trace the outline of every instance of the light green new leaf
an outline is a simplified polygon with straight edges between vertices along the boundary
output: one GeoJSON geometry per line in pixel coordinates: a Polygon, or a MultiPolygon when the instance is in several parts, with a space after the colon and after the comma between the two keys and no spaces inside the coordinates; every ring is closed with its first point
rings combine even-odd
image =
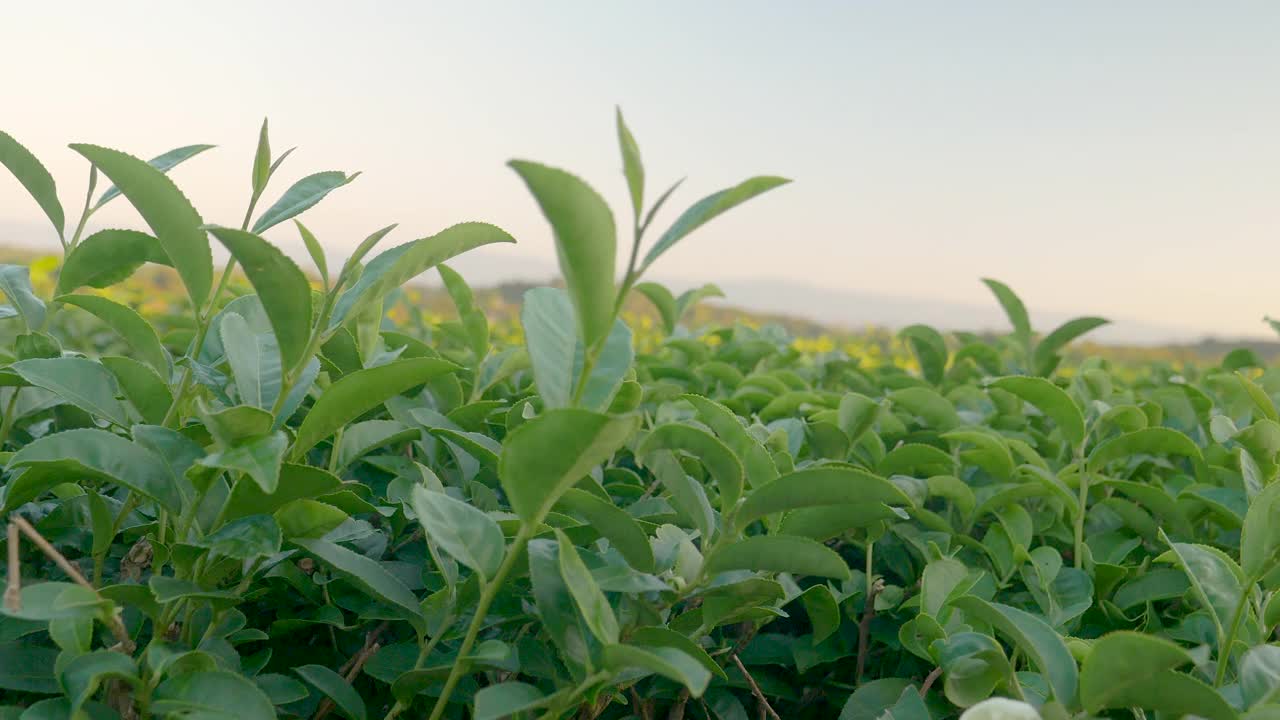
{"type": "Polygon", "coordinates": [[[307,176],[294,183],[273,205],[260,215],[252,228],[253,234],[260,234],[272,227],[296,216],[317,204],[332,191],[349,183],[359,176],[359,172],[349,175],[340,171],[324,171],[307,176]]]}
{"type": "Polygon", "coordinates": [[[576,323],[572,302],[567,293],[557,288],[532,288],[524,294],[521,313],[525,342],[533,372],[535,385],[546,409],[570,407],[576,378],[574,373],[575,353],[578,343],[574,330],[576,323]]]}
{"type": "Polygon", "coordinates": [[[1241,693],[1246,707],[1260,706],[1269,703],[1275,703],[1280,697],[1280,647],[1273,645],[1258,645],[1247,651],[1243,656],[1240,663],[1239,677],[1241,693]]]}
{"type": "Polygon", "coordinates": [[[150,708],[152,714],[158,717],[180,716],[205,720],[275,720],[277,714],[269,698],[253,681],[238,673],[225,670],[215,670],[184,674],[164,680],[155,691],[150,708]]]}
{"type": "Polygon", "coordinates": [[[639,571],[649,573],[654,572],[654,556],[648,537],[637,522],[626,512],[608,500],[583,490],[571,488],[561,496],[557,506],[561,511],[582,516],[591,527],[607,538],[632,567],[639,571]]]}
{"type": "Polygon", "coordinates": [[[303,360],[310,343],[312,316],[312,303],[310,283],[300,268],[277,248],[255,234],[229,228],[213,227],[208,231],[223,244],[240,264],[262,303],[277,341],[284,368],[289,371],[299,366],[303,360]]]}
{"type": "Polygon", "coordinates": [[[662,320],[665,333],[669,335],[673,333],[678,323],[680,315],[676,299],[668,288],[655,282],[644,282],[634,286],[633,290],[645,296],[656,308],[662,320]]]}
{"type": "Polygon", "coordinates": [[[736,570],[746,570],[770,572],[787,572],[792,574],[825,577],[841,580],[849,579],[851,574],[847,565],[841,556],[826,546],[805,537],[778,535],[774,536],[757,536],[720,546],[706,558],[704,570],[709,575],[736,570]]]}
{"type": "Polygon", "coordinates": [[[291,541],[334,569],[371,596],[398,608],[412,621],[422,622],[422,614],[420,602],[403,582],[377,562],[338,545],[321,539],[296,538],[291,541]]]}
{"type": "Polygon", "coordinates": [[[557,528],[556,533],[559,546],[559,569],[564,582],[589,629],[602,644],[617,643],[620,631],[617,619],[608,600],[595,581],[572,543],[564,533],[557,528]]]}
{"type": "Polygon", "coordinates": [[[613,417],[577,409],[558,409],[548,411],[521,425],[505,438],[499,464],[499,477],[512,509],[527,524],[539,523],[567,490],[587,475],[590,470],[610,458],[636,428],[636,417],[613,417]],[[556,452],[547,452],[554,447],[556,452]]]}
{"type": "MultiPolygon", "coordinates": [[[[349,517],[346,512],[332,505],[314,500],[302,498],[290,501],[274,511],[273,516],[279,526],[285,539],[292,540],[299,538],[320,538],[343,523],[349,517]]],[[[249,484],[239,483],[236,488],[249,484]]]]}
{"type": "Polygon", "coordinates": [[[29,270],[26,266],[3,264],[0,268],[0,289],[26,325],[29,332],[38,332],[45,322],[46,312],[45,303],[35,294],[31,284],[29,270]]]}
{"type": "Polygon", "coordinates": [[[208,549],[214,554],[241,560],[252,560],[273,555],[280,551],[282,540],[281,528],[271,515],[259,514],[237,519],[220,526],[216,531],[192,543],[208,549]]]}
{"type": "Polygon", "coordinates": [[[927,325],[915,324],[899,330],[898,336],[906,340],[913,353],[916,357],[924,377],[928,382],[934,385],[940,384],[944,377],[949,354],[945,339],[937,330],[927,325]]]}
{"type": "Polygon", "coordinates": [[[1061,636],[1042,620],[1022,610],[998,603],[991,603],[970,594],[953,600],[952,604],[966,614],[993,627],[1017,645],[1036,666],[1048,682],[1053,698],[1067,704],[1073,704],[1077,688],[1078,674],[1076,663],[1061,636]]]}
{"type": "MultiPolygon", "coordinates": [[[[215,146],[207,144],[195,144],[176,148],[153,158],[146,163],[162,173],[166,173],[179,164],[215,146]]],[[[100,197],[92,209],[97,210],[122,193],[117,186],[110,186],[100,197]]]]}
{"type": "Polygon", "coordinates": [[[1162,540],[1170,546],[1169,551],[1155,558],[1156,562],[1176,563],[1186,573],[1198,600],[1212,614],[1219,639],[1224,638],[1224,628],[1229,626],[1246,587],[1246,576],[1234,560],[1217,548],[1199,544],[1170,542],[1162,529],[1158,532],[1162,540]]]}
{"type": "Polygon", "coordinates": [[[144,264],[149,262],[168,266],[173,264],[155,237],[139,231],[118,229],[104,229],[85,238],[67,255],[59,271],[56,294],[67,294],[82,286],[105,288],[125,280],[144,264]]]}
{"type": "Polygon", "coordinates": [[[1098,470],[1110,462],[1129,458],[1138,454],[1179,455],[1190,459],[1196,468],[1197,474],[1203,474],[1204,462],[1200,449],[1189,437],[1173,429],[1161,427],[1151,427],[1117,436],[1103,442],[1093,449],[1088,458],[1088,464],[1091,470],[1098,470]]]}
{"type": "Polygon", "coordinates": [[[1014,330],[1015,336],[1026,346],[1030,341],[1032,331],[1027,310],[1021,300],[1006,284],[993,279],[985,278],[981,280],[991,290],[1004,310],[1014,330]]]}
{"type": "Polygon", "coordinates": [[[271,513],[295,500],[319,497],[337,491],[342,484],[339,478],[321,468],[303,465],[285,464],[280,469],[280,480],[274,493],[265,493],[257,483],[236,483],[223,511],[225,521],[256,514],[271,513]]]}
{"type": "Polygon", "coordinates": [[[1082,665],[1080,677],[1080,700],[1085,709],[1093,715],[1110,708],[1145,708],[1176,716],[1191,715],[1218,720],[1229,720],[1237,716],[1221,695],[1197,679],[1175,672],[1175,668],[1192,662],[1192,657],[1182,648],[1162,638],[1129,631],[1116,631],[1096,641],[1082,665]]]}
{"type": "Polygon", "coordinates": [[[486,686],[475,694],[474,701],[473,720],[497,720],[511,716],[521,712],[537,709],[545,705],[547,700],[543,693],[536,687],[521,682],[510,681],[486,686]]]}
{"type": "Polygon", "coordinates": [[[180,275],[195,306],[203,306],[211,289],[213,272],[211,251],[208,239],[201,227],[204,222],[186,197],[163,172],[133,156],[106,148],[85,144],[72,144],[71,148],[87,158],[115,183],[143,218],[180,275]]]}
{"type": "Polygon", "coordinates": [[[891,482],[864,470],[846,466],[821,466],[801,470],[782,476],[770,483],[752,491],[736,512],[736,522],[739,527],[745,527],[755,520],[770,514],[802,508],[865,503],[882,503],[894,505],[912,505],[911,499],[891,482]]]}
{"type": "Polygon", "coordinates": [[[616,248],[616,230],[613,216],[603,198],[582,180],[561,170],[526,161],[512,161],[508,164],[520,175],[535,198],[554,232],[560,268],[575,308],[580,335],[586,347],[593,347],[607,336],[613,324],[616,291],[614,283],[616,248]]]}
{"type": "Polygon", "coordinates": [[[432,491],[420,486],[414,486],[412,493],[412,507],[428,537],[458,561],[480,574],[486,579],[495,577],[505,554],[505,541],[502,531],[494,519],[480,510],[441,492],[432,491]]]}
{"type": "Polygon", "coordinates": [[[623,170],[627,183],[634,213],[634,221],[638,227],[643,212],[644,198],[645,171],[642,163],[638,146],[634,137],[625,122],[620,107],[616,111],[616,123],[619,144],[623,162],[623,170]]]}
{"type": "Polygon", "coordinates": [[[707,469],[716,482],[720,492],[720,507],[722,512],[727,512],[735,506],[742,494],[745,472],[741,462],[725,444],[713,435],[695,426],[678,423],[668,423],[655,428],[642,442],[637,452],[640,457],[647,458],[659,451],[679,451],[687,453],[698,459],[707,469]]]}
{"type": "Polygon", "coordinates": [[[64,211],[57,196],[55,181],[46,169],[35,156],[8,134],[0,130],[0,164],[4,165],[18,180],[36,201],[54,226],[60,238],[64,238],[64,211]]]}
{"type": "Polygon", "coordinates": [[[120,335],[137,355],[138,359],[148,364],[164,377],[170,373],[170,360],[154,328],[133,309],[98,295],[65,295],[57,298],[57,302],[78,307],[96,316],[120,335]]]}
{"type": "Polygon", "coordinates": [[[694,698],[701,697],[710,681],[712,673],[695,659],[675,648],[670,647],[615,644],[604,647],[604,661],[607,668],[617,671],[630,668],[636,668],[660,675],[684,686],[694,698]]]}
{"type": "Polygon", "coordinates": [[[921,575],[921,612],[936,619],[953,591],[967,579],[969,570],[965,564],[953,558],[948,557],[930,561],[925,567],[921,575]]]}
{"type": "Polygon", "coordinates": [[[313,262],[316,266],[327,291],[329,287],[329,274],[325,254],[322,246],[314,234],[304,225],[300,221],[295,219],[294,222],[313,262]]]}
{"type": "Polygon", "coordinates": [[[333,701],[340,713],[350,720],[367,720],[366,706],[362,698],[345,678],[327,667],[312,664],[293,668],[293,672],[333,701]]]}
{"type": "Polygon", "coordinates": [[[1033,406],[1054,421],[1066,440],[1074,447],[1080,447],[1083,442],[1085,434],[1085,424],[1080,408],[1065,391],[1046,379],[1032,376],[1009,376],[993,380],[990,385],[1015,395],[1033,406]]]}
{"type": "Polygon", "coordinates": [[[269,130],[268,119],[265,118],[260,130],[258,145],[255,154],[251,177],[251,187],[255,198],[261,194],[265,188],[270,177],[271,165],[271,151],[269,139],[269,130]]]}
{"type": "Polygon", "coordinates": [[[116,377],[123,395],[134,407],[145,422],[158,425],[162,423],[165,416],[172,403],[172,393],[160,374],[150,366],[131,358],[112,356],[102,356],[99,361],[116,377]]]}
{"type": "Polygon", "coordinates": [[[735,186],[712,194],[698,201],[684,212],[676,221],[658,240],[646,255],[639,271],[644,272],[659,257],[687,235],[724,212],[765,192],[790,182],[787,178],[768,176],[759,176],[747,180],[735,186]]]}
{"type": "Polygon", "coordinates": [[[995,689],[1009,680],[1014,673],[1002,647],[990,636],[972,632],[960,632],[935,642],[933,647],[938,656],[938,663],[944,674],[944,693],[949,701],[960,707],[969,707],[988,698],[995,689]]]}
{"type": "Polygon", "coordinates": [[[288,438],[282,430],[269,435],[242,443],[211,454],[200,460],[199,464],[206,467],[246,473],[266,494],[274,493],[278,485],[280,471],[288,445],[288,438]]]}
{"type": "Polygon", "coordinates": [[[889,397],[895,406],[907,410],[911,415],[919,417],[931,429],[943,432],[954,429],[963,423],[952,403],[935,390],[927,387],[909,387],[889,392],[889,397]]]}
{"type": "Polygon", "coordinates": [[[1083,317],[1067,321],[1039,341],[1036,346],[1034,354],[1035,367],[1038,374],[1044,376],[1050,375],[1056,367],[1061,358],[1056,353],[1073,340],[1100,326],[1109,324],[1109,320],[1096,317],[1083,317]]]}
{"type": "MultiPolygon", "coordinates": [[[[420,239],[386,250],[368,262],[356,283],[343,292],[335,304],[329,326],[330,330],[339,326],[349,318],[358,316],[365,306],[380,302],[389,293],[420,274],[453,257],[474,248],[494,243],[515,243],[514,239],[502,229],[486,223],[468,222],[452,226],[432,236],[420,239]]],[[[370,237],[369,245],[392,228],[387,228],[370,237]]]]}
{"type": "Polygon", "coordinates": [[[458,368],[453,363],[437,358],[415,358],[396,361],[388,364],[347,374],[324,390],[299,427],[293,447],[293,457],[298,457],[332,434],[338,429],[395,396],[458,368]]]}

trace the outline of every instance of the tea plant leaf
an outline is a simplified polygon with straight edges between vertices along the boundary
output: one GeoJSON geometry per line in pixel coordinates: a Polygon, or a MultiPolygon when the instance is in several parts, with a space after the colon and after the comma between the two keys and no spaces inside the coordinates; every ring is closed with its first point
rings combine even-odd
{"type": "Polygon", "coordinates": [[[524,294],[521,315],[525,342],[533,372],[536,386],[545,406],[550,409],[570,407],[573,392],[575,356],[578,341],[573,329],[576,324],[571,298],[564,291],[553,288],[532,288],[524,294]]]}
{"type": "Polygon", "coordinates": [[[59,680],[69,697],[72,716],[76,714],[108,679],[126,680],[128,685],[137,685],[140,681],[137,675],[137,667],[133,658],[121,653],[108,650],[98,650],[73,657],[59,671],[59,680]]]}
{"type": "Polygon", "coordinates": [[[1085,425],[1083,416],[1079,407],[1066,392],[1048,380],[1031,376],[1009,376],[993,380],[989,385],[1015,395],[1038,409],[1052,420],[1072,447],[1081,447],[1085,436],[1085,425]]]}
{"type": "Polygon", "coordinates": [[[1240,563],[1247,578],[1260,578],[1280,560],[1280,484],[1272,483],[1264,488],[1250,503],[1243,525],[1240,538],[1240,563]]]}
{"type": "Polygon", "coordinates": [[[735,522],[741,527],[769,514],[802,508],[865,503],[878,503],[912,505],[911,499],[898,488],[885,479],[860,469],[849,467],[827,466],[801,470],[782,476],[770,483],[752,491],[738,509],[735,522]]]}
{"type": "Polygon", "coordinates": [[[255,153],[251,177],[251,187],[255,198],[261,194],[265,188],[270,177],[272,167],[268,119],[265,117],[260,130],[258,143],[255,153]]]}
{"type": "Polygon", "coordinates": [[[69,430],[35,440],[17,452],[8,461],[9,470],[25,468],[23,474],[11,482],[5,496],[5,509],[9,510],[35,497],[46,488],[67,480],[66,474],[88,475],[118,484],[157,502],[171,511],[180,510],[180,497],[175,479],[162,459],[149,450],[120,436],[99,429],[84,428],[69,430]]]}
{"type": "Polygon", "coordinates": [[[580,335],[586,347],[591,348],[604,340],[613,325],[615,296],[614,280],[616,247],[616,232],[613,215],[602,197],[582,180],[561,170],[526,161],[512,161],[508,164],[519,175],[535,198],[554,232],[560,269],[573,302],[580,335]]]}
{"type": "Polygon", "coordinates": [[[473,720],[498,720],[521,712],[538,709],[544,706],[547,700],[543,693],[536,687],[522,682],[508,681],[487,686],[479,690],[475,695],[473,720]]]}
{"type": "Polygon", "coordinates": [[[655,567],[653,552],[646,534],[632,517],[609,501],[583,490],[571,488],[562,495],[556,506],[569,513],[581,515],[591,527],[607,538],[632,567],[642,572],[654,572],[655,567]]]}
{"type": "Polygon", "coordinates": [[[592,633],[602,644],[617,643],[620,631],[617,619],[607,599],[592,577],[572,543],[564,533],[557,529],[556,534],[559,546],[558,560],[560,572],[566,586],[585,622],[592,633]]]}
{"type": "Polygon", "coordinates": [[[64,237],[64,211],[58,199],[54,180],[47,170],[34,155],[7,133],[0,131],[0,164],[4,165],[24,187],[41,208],[56,230],[60,239],[64,237]]]}
{"type": "Polygon", "coordinates": [[[1138,707],[1176,714],[1190,713],[1200,717],[1226,720],[1237,716],[1223,698],[1210,687],[1192,677],[1174,672],[1175,668],[1189,663],[1193,660],[1185,650],[1162,638],[1133,632],[1122,631],[1111,633],[1096,641],[1083,664],[1080,679],[1080,699],[1085,709],[1093,714],[1105,709],[1138,707]]]}
{"type": "Polygon", "coordinates": [[[340,428],[393,397],[442,375],[454,371],[457,366],[445,360],[434,358],[417,358],[396,361],[386,365],[358,371],[345,376],[327,388],[307,414],[297,432],[291,452],[296,459],[340,428]]]}
{"type": "Polygon", "coordinates": [[[161,424],[173,400],[172,394],[161,376],[150,366],[127,357],[104,356],[99,360],[115,377],[124,396],[135,408],[144,421],[154,424],[161,424]]]}
{"type": "Polygon", "coordinates": [[[693,698],[701,697],[710,681],[711,673],[695,660],[677,649],[669,647],[645,647],[633,645],[614,644],[604,647],[604,660],[606,667],[616,670],[628,668],[638,668],[667,678],[684,686],[693,698]]]}
{"type": "Polygon", "coordinates": [[[124,408],[116,398],[117,385],[115,379],[103,365],[83,358],[66,356],[57,358],[23,360],[12,364],[10,368],[30,384],[46,389],[91,414],[123,427],[129,425],[124,408]]]}
{"type": "Polygon", "coordinates": [[[505,543],[502,532],[496,521],[483,512],[442,492],[431,491],[418,485],[413,489],[412,504],[419,521],[429,537],[438,545],[458,561],[487,578],[495,577],[505,554],[505,543]]]}
{"type": "Polygon", "coordinates": [[[1075,339],[1101,326],[1109,324],[1109,320],[1096,317],[1084,317],[1067,321],[1039,341],[1036,346],[1034,354],[1034,360],[1037,374],[1044,376],[1051,374],[1056,367],[1060,359],[1057,352],[1075,339]]]}
{"type": "Polygon", "coordinates": [[[59,685],[55,676],[54,667],[58,652],[54,649],[35,646],[25,646],[15,642],[6,642],[0,645],[0,689],[43,694],[54,694],[59,692],[59,685]]]}
{"type": "Polygon", "coordinates": [[[703,198],[686,210],[658,240],[646,255],[641,265],[640,272],[646,270],[654,261],[687,235],[726,211],[763,193],[790,182],[790,180],[781,177],[759,176],[747,180],[736,185],[703,198]]]}
{"type": "Polygon", "coordinates": [[[1155,562],[1166,562],[1175,564],[1185,572],[1200,603],[1212,614],[1219,638],[1224,638],[1224,630],[1231,622],[1247,581],[1244,573],[1230,557],[1218,549],[1200,544],[1170,542],[1161,529],[1160,536],[1171,547],[1169,551],[1155,558],[1155,562]]]}
{"type": "Polygon", "coordinates": [[[211,454],[200,460],[198,464],[211,468],[243,472],[247,475],[267,494],[273,493],[278,486],[280,471],[288,445],[288,439],[283,432],[276,432],[269,435],[251,440],[211,454]]]}
{"type": "Polygon", "coordinates": [[[1013,327],[1015,337],[1026,347],[1029,347],[1032,331],[1028,313],[1022,301],[1006,284],[993,279],[985,278],[981,280],[996,297],[1013,327]]]}
{"type": "Polygon", "coordinates": [[[615,418],[579,409],[558,409],[549,411],[525,423],[509,434],[503,444],[498,474],[513,511],[527,524],[539,522],[567,490],[611,456],[627,439],[636,428],[636,419],[624,416],[615,418]],[[554,453],[545,452],[552,443],[558,450],[554,453]]]}
{"type": "Polygon", "coordinates": [[[747,570],[773,572],[783,572],[845,580],[852,576],[844,560],[836,553],[820,543],[801,537],[780,535],[776,536],[756,536],[722,546],[707,557],[703,570],[709,575],[736,570],[747,570]]]}
{"type": "Polygon", "coordinates": [[[1245,707],[1253,707],[1275,702],[1280,696],[1280,647],[1272,645],[1258,645],[1247,651],[1241,659],[1239,673],[1240,687],[1245,707]]]}
{"type": "MultiPolygon", "coordinates": [[[[449,227],[433,236],[422,238],[387,250],[370,260],[357,281],[341,294],[335,305],[329,325],[331,331],[349,318],[358,316],[368,305],[377,302],[393,290],[442,262],[474,248],[494,243],[515,243],[514,239],[500,228],[485,223],[469,222],[449,227]]],[[[386,228],[365,241],[371,247],[374,242],[392,228],[386,228]]]]}
{"type": "Polygon", "coordinates": [[[333,701],[343,715],[350,720],[363,720],[367,717],[365,703],[349,682],[340,675],[326,667],[312,664],[293,668],[293,672],[333,701]]]}
{"type": "MultiPolygon", "coordinates": [[[[153,158],[146,163],[161,172],[165,173],[185,161],[215,146],[206,144],[197,144],[176,148],[153,158]]],[[[122,193],[116,186],[110,186],[100,197],[92,209],[97,210],[122,193]]]]}
{"type": "Polygon", "coordinates": [[[720,505],[723,513],[735,506],[742,493],[744,477],[744,470],[741,462],[725,444],[712,435],[694,426],[672,423],[655,428],[643,441],[637,453],[643,458],[661,451],[679,451],[688,453],[702,462],[715,480],[720,492],[720,505]]]}
{"type": "Polygon", "coordinates": [[[970,707],[988,698],[996,688],[1008,681],[1013,671],[1002,647],[990,636],[972,632],[959,632],[935,643],[939,666],[944,672],[944,693],[949,701],[960,707],[970,707]]]}
{"type": "Polygon", "coordinates": [[[399,609],[410,621],[422,621],[422,614],[420,603],[404,583],[378,563],[341,546],[322,539],[294,538],[291,542],[330,566],[368,594],[399,609]]]}
{"type": "Polygon", "coordinates": [[[1076,695],[1078,676],[1076,662],[1060,636],[1049,626],[1041,620],[1022,610],[998,603],[991,603],[971,595],[952,600],[952,604],[964,613],[990,625],[1016,644],[1035,664],[1048,682],[1053,698],[1065,703],[1073,703],[1076,695]]]}
{"type": "Polygon", "coordinates": [[[324,171],[307,176],[294,183],[274,204],[261,214],[251,229],[253,234],[259,235],[274,226],[298,215],[317,204],[332,191],[349,183],[359,176],[359,172],[348,175],[340,171],[324,171]]]}
{"type": "Polygon", "coordinates": [[[168,266],[173,264],[155,237],[135,230],[105,229],[94,233],[81,241],[66,257],[59,272],[56,293],[65,295],[83,286],[106,288],[125,280],[145,263],[154,263],[168,266]]]}
{"type": "Polygon", "coordinates": [[[187,717],[197,717],[222,720],[272,720],[277,716],[269,698],[251,681],[242,675],[226,670],[214,670],[185,674],[167,679],[156,688],[150,710],[159,717],[177,713],[187,717]]]}
{"type": "Polygon", "coordinates": [[[623,171],[626,179],[633,208],[635,225],[639,226],[641,214],[643,214],[645,173],[641,159],[639,149],[634,137],[625,122],[620,108],[616,108],[616,121],[618,140],[623,162],[623,171]]]}
{"type": "Polygon", "coordinates": [[[319,273],[327,292],[329,285],[329,273],[323,247],[313,233],[299,221],[295,219],[294,222],[311,258],[319,273]]]}
{"type": "Polygon", "coordinates": [[[310,284],[301,270],[277,248],[255,234],[227,228],[213,227],[208,231],[225,246],[239,263],[261,300],[277,342],[283,365],[287,373],[305,361],[311,335],[312,309],[310,284]]]}
{"type": "Polygon", "coordinates": [[[43,326],[46,316],[46,305],[34,292],[31,285],[29,269],[24,266],[0,264],[0,289],[22,319],[29,332],[39,331],[43,326]]]}
{"type": "Polygon", "coordinates": [[[138,356],[138,358],[163,375],[168,375],[170,368],[170,360],[154,328],[133,309],[103,297],[94,295],[65,295],[56,298],[57,302],[78,307],[96,316],[120,335],[138,356]]]}
{"type": "Polygon", "coordinates": [[[666,287],[654,282],[644,282],[634,286],[633,290],[646,297],[656,308],[663,323],[664,331],[669,335],[675,331],[680,315],[675,296],[666,287]]]}
{"type": "Polygon", "coordinates": [[[163,172],[133,156],[103,147],[85,144],[72,144],[71,148],[85,157],[114,182],[143,218],[180,275],[195,306],[202,306],[208,297],[212,283],[212,257],[208,239],[202,230],[203,220],[183,194],[163,172]]]}

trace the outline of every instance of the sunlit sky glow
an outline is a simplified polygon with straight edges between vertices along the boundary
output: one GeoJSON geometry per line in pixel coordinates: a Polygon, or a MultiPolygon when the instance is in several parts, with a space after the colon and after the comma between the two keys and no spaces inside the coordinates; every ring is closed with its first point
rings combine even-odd
{"type": "MultiPolygon", "coordinates": [[[[14,2],[0,10],[0,124],[49,166],[73,223],[88,171],[66,142],[95,142],[149,157],[176,146],[205,141],[220,146],[173,174],[207,221],[238,225],[247,197],[252,151],[261,117],[270,116],[276,149],[298,145],[274,192],[304,174],[326,168],[366,173],[305,217],[334,256],[342,257],[369,231],[393,221],[402,224],[394,239],[406,241],[468,218],[499,223],[521,242],[475,258],[495,275],[551,272],[554,255],[550,232],[505,160],[520,156],[572,169],[597,187],[625,217],[626,196],[613,134],[613,105],[621,104],[639,141],[654,197],[670,180],[689,175],[676,206],[753,174],[782,174],[797,180],[703,229],[662,260],[659,273],[679,281],[775,279],[820,287],[972,305],[992,303],[978,277],[998,276],[1020,291],[1033,311],[1102,314],[1187,334],[1268,335],[1261,316],[1280,313],[1280,5],[1273,2],[1138,1],[868,2],[656,1],[641,2],[236,2],[14,2]]],[[[56,247],[56,239],[20,185],[0,177],[0,244],[56,247]]],[[[301,260],[306,257],[291,230],[281,225],[270,236],[301,260]]],[[[137,217],[119,201],[100,222],[136,226],[137,217]]]]}

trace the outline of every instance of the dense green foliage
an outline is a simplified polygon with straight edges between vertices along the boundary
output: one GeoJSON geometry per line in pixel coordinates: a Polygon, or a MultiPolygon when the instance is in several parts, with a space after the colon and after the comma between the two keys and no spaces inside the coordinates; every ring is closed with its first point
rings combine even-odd
{"type": "Polygon", "coordinates": [[[640,254],[668,191],[649,206],[637,141],[617,117],[630,209],[622,279],[615,216],[597,193],[573,174],[529,161],[511,162],[551,226],[566,287],[532,289],[523,299],[523,344],[499,344],[465,280],[442,263],[476,246],[513,240],[497,226],[469,221],[373,255],[391,227],[374,232],[334,273],[318,238],[295,218],[356,176],[332,171],[305,176],[258,213],[277,167],[264,124],[252,171],[249,208],[238,228],[207,224],[166,173],[209,147],[190,145],[146,162],[112,149],[73,144],[90,163],[89,193],[70,237],[52,177],[18,142],[0,132],[0,158],[57,228],[65,251],[54,297],[41,297],[23,266],[0,266],[10,343],[0,371],[8,587],[0,620],[0,718],[396,718],[886,718],[1280,717],[1280,647],[1270,643],[1280,622],[1280,375],[1242,355],[1183,376],[1155,366],[1120,375],[1097,359],[1061,370],[1063,347],[1105,321],[1084,317],[1040,336],[1013,290],[986,280],[1014,329],[996,342],[918,325],[901,330],[919,369],[863,368],[839,352],[802,354],[774,327],[687,329],[681,318],[699,298],[641,280],[654,261],[704,223],[786,180],[759,176],[693,203],[640,254]],[[189,299],[187,317],[155,320],[96,291],[124,281],[145,262],[173,266],[189,299]],[[386,320],[395,289],[434,267],[454,300],[456,318],[417,333],[386,320]],[[618,311],[633,290],[657,306],[665,335],[655,351],[640,353],[618,311]],[[314,282],[260,233],[292,218],[322,275],[314,282]],[[89,215],[121,194],[152,232],[107,229],[82,237],[89,215]],[[235,259],[219,277],[211,261],[214,241],[235,259]],[[238,295],[230,276],[238,264],[251,289],[238,295]]]}

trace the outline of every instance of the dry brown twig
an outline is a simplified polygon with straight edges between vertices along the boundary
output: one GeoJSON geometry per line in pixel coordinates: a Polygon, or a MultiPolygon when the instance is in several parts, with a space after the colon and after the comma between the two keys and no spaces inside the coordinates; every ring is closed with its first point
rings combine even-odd
{"type": "Polygon", "coordinates": [[[862,616],[859,625],[859,640],[856,667],[856,681],[860,684],[863,676],[869,645],[869,633],[871,623],[875,616],[875,599],[884,588],[885,584],[882,578],[876,578],[869,589],[862,616]]]}
{"type": "Polygon", "coordinates": [[[746,679],[754,696],[757,700],[762,713],[766,714],[774,720],[783,720],[773,709],[751,674],[748,671],[736,653],[731,656],[736,666],[746,679]]]}
{"type": "Polygon", "coordinates": [[[925,697],[931,687],[942,673],[942,667],[935,667],[926,678],[919,691],[920,697],[925,697]]]}
{"type": "MultiPolygon", "coordinates": [[[[17,515],[11,515],[9,536],[10,540],[9,556],[12,570],[16,553],[13,538],[15,534],[12,528],[16,527],[19,531],[74,582],[97,595],[97,590],[72,563],[68,560],[24,518],[17,515]]],[[[123,624],[118,614],[113,613],[107,622],[118,644],[112,648],[130,655],[136,647],[123,624]]]]}
{"type": "Polygon", "coordinates": [[[7,585],[4,596],[4,604],[7,610],[14,612],[21,610],[21,580],[19,546],[19,527],[11,521],[8,525],[7,538],[7,553],[8,557],[7,576],[7,585]]]}

